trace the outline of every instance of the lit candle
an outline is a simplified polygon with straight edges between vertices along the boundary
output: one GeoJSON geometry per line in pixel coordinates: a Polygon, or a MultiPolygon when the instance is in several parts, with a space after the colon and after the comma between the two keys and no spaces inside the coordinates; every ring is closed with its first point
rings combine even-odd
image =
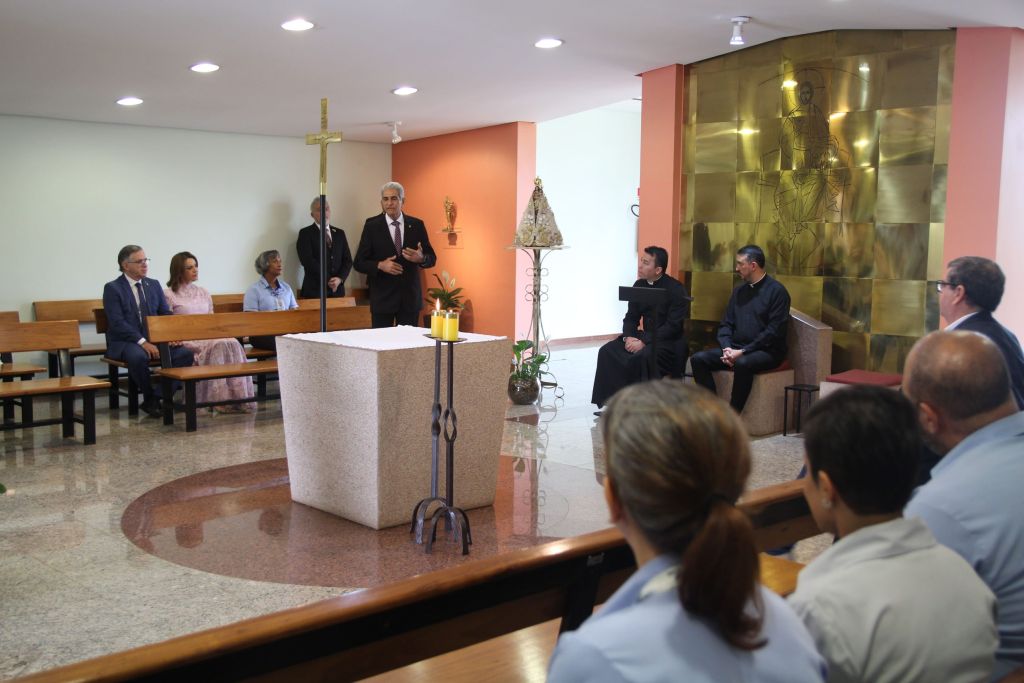
{"type": "Polygon", "coordinates": [[[459,327],[459,315],[457,311],[448,310],[444,315],[444,319],[442,339],[445,341],[455,341],[458,339],[459,327]]]}
{"type": "Polygon", "coordinates": [[[430,334],[432,337],[439,338],[442,336],[444,316],[444,312],[440,311],[440,300],[437,300],[437,304],[435,309],[431,315],[431,324],[430,328],[431,330],[430,334]]]}

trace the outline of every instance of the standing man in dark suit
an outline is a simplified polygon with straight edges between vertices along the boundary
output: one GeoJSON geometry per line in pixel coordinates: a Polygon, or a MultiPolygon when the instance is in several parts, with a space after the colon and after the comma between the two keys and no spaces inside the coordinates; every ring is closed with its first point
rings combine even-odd
{"type": "MultiPolygon", "coordinates": [[[[106,335],[107,356],[125,362],[132,379],[143,393],[142,410],[152,417],[161,417],[159,389],[152,386],[149,368],[149,361],[159,359],[159,349],[146,339],[147,328],[146,317],[153,315],[171,315],[160,282],[147,278],[149,259],[139,245],[127,245],[120,250],[117,261],[122,275],[104,286],[103,304],[108,323],[106,335]]],[[[173,367],[185,367],[193,364],[193,353],[183,346],[175,346],[170,349],[173,367]]]]}
{"type": "Polygon", "coordinates": [[[436,262],[436,256],[430,244],[424,222],[418,218],[403,214],[404,188],[399,183],[391,181],[381,187],[381,204],[383,213],[366,220],[355,257],[355,269],[367,275],[370,299],[372,326],[376,328],[397,325],[419,326],[418,316],[423,304],[419,270],[432,267],[436,262]]]}
{"type": "Polygon", "coordinates": [[[765,258],[763,250],[759,246],[750,244],[742,247],[736,252],[735,269],[743,281],[733,292],[716,335],[721,349],[707,349],[694,354],[690,360],[695,382],[714,392],[716,388],[712,372],[717,370],[732,369],[734,373],[730,404],[737,413],[741,413],[751,392],[755,373],[778,367],[786,357],[787,349],[786,337],[790,311],[790,297],[784,286],[765,272],[765,258]]]}
{"type": "MultiPolygon", "coordinates": [[[[321,214],[320,197],[315,197],[309,207],[314,223],[300,230],[296,245],[299,259],[304,269],[304,275],[298,298],[319,298],[321,277],[320,260],[320,250],[321,232],[319,223],[321,214]]],[[[345,234],[342,230],[330,224],[330,206],[327,202],[323,209],[329,228],[326,247],[326,260],[329,265],[326,271],[326,298],[345,296],[344,282],[352,268],[352,258],[345,234]]]]}
{"type": "Polygon", "coordinates": [[[1019,409],[1024,410],[1024,354],[1016,336],[996,320],[992,315],[1001,301],[1005,286],[1005,277],[998,264],[986,258],[974,256],[965,256],[950,260],[944,279],[937,282],[940,314],[948,323],[947,331],[971,331],[979,333],[991,339],[1000,350],[1008,366],[1013,396],[1019,409]]]}

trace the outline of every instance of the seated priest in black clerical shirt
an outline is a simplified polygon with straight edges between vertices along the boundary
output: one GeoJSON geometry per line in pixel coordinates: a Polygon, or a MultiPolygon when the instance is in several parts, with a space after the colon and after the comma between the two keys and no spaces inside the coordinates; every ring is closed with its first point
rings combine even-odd
{"type": "Polygon", "coordinates": [[[687,355],[684,322],[690,315],[690,298],[684,285],[665,273],[668,263],[668,253],[663,247],[651,246],[645,248],[639,260],[638,279],[633,286],[637,288],[653,288],[665,290],[666,295],[658,306],[647,306],[634,302],[629,303],[623,322],[622,336],[607,343],[599,351],[591,401],[600,408],[620,389],[628,385],[648,379],[652,341],[657,340],[657,364],[659,376],[681,377],[687,355]]]}
{"type": "Polygon", "coordinates": [[[765,258],[763,250],[755,245],[746,245],[737,251],[735,267],[743,282],[733,291],[717,333],[720,348],[697,352],[690,361],[695,382],[712,391],[717,391],[712,371],[730,369],[734,372],[733,386],[730,404],[737,413],[741,413],[752,389],[754,374],[777,367],[785,360],[787,349],[786,338],[790,312],[790,297],[784,286],[765,272],[765,258]]]}

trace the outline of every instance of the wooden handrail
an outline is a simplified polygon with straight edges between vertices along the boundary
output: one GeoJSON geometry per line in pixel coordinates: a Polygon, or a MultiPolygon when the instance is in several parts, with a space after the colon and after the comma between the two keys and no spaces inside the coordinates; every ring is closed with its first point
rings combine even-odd
{"type": "MultiPolygon", "coordinates": [[[[200,680],[352,680],[376,674],[564,615],[568,606],[585,599],[591,605],[607,597],[633,571],[633,557],[619,530],[611,528],[480,560],[308,605],[27,676],[26,681],[108,681],[192,678],[200,680]]],[[[752,514],[752,521],[769,514],[775,508],[792,511],[794,496],[803,499],[790,483],[752,492],[737,506],[752,514]]]]}

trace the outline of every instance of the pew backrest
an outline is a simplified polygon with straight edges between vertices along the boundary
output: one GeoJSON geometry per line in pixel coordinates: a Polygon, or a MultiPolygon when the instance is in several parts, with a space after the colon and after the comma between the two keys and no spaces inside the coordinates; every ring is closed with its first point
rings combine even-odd
{"type": "Polygon", "coordinates": [[[0,324],[11,324],[20,322],[20,317],[18,311],[0,311],[0,324]]]}
{"type": "Polygon", "coordinates": [[[0,325],[0,353],[10,353],[34,351],[65,350],[80,346],[80,334],[77,320],[56,321],[15,323],[0,325]]]}
{"type": "Polygon", "coordinates": [[[93,310],[98,307],[103,307],[102,299],[83,299],[79,300],[57,300],[32,302],[36,321],[74,320],[80,323],[89,323],[94,321],[93,310]]]}
{"type": "MultiPolygon", "coordinates": [[[[315,309],[298,309],[287,311],[226,313],[191,315],[150,316],[147,320],[149,330],[148,339],[157,344],[176,341],[251,336],[268,336],[319,331],[319,311],[315,309]]],[[[367,328],[372,325],[368,306],[350,306],[349,307],[329,308],[327,312],[327,327],[329,331],[367,328]]]]}

